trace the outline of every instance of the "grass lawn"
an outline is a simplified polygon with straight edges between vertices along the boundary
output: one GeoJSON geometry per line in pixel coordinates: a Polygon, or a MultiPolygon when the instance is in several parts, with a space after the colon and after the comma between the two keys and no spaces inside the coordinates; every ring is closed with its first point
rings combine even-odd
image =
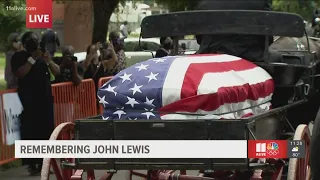
{"type": "MultiPolygon", "coordinates": [[[[4,74],[5,64],[5,55],[2,51],[0,54],[0,71],[3,71],[4,74]]],[[[6,83],[4,79],[0,78],[0,90],[6,89],[6,83]]]]}

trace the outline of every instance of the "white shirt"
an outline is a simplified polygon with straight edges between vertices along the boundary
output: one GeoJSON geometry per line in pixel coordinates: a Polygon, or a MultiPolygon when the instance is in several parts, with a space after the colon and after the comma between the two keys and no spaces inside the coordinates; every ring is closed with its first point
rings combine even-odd
{"type": "Polygon", "coordinates": [[[120,36],[120,38],[123,39],[128,37],[128,33],[126,25],[122,24],[120,27],[120,33],[121,31],[120,36]]]}

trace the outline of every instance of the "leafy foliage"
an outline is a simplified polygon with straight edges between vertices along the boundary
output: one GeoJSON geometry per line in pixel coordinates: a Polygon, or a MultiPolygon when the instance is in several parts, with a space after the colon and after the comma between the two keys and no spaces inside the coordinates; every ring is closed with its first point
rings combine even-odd
{"type": "Polygon", "coordinates": [[[307,20],[310,20],[311,16],[312,18],[312,13],[315,7],[315,1],[307,0],[290,0],[292,1],[284,0],[273,0],[272,3],[273,10],[278,11],[289,12],[299,14],[307,20]]]}
{"type": "Polygon", "coordinates": [[[17,32],[22,32],[25,28],[25,19],[26,19],[25,15],[25,11],[13,10],[9,10],[9,6],[12,7],[16,6],[19,7],[25,7],[25,6],[24,2],[20,1],[18,1],[4,0],[0,1],[0,25],[1,23],[0,30],[0,49],[3,50],[8,44],[7,39],[10,34],[10,33],[17,32]]]}
{"type": "Polygon", "coordinates": [[[172,12],[178,11],[191,10],[195,7],[199,0],[155,0],[156,3],[163,5],[172,12]]]}
{"type": "MultiPolygon", "coordinates": [[[[278,11],[288,12],[300,14],[302,16],[307,20],[309,20],[312,16],[312,12],[317,5],[320,5],[320,0],[272,0],[272,6],[273,10],[278,11]]],[[[173,11],[177,11],[192,10],[196,5],[199,0],[154,0],[159,4],[161,4],[167,7],[171,12],[173,11]]],[[[148,0],[151,1],[153,0],[148,0]]]]}

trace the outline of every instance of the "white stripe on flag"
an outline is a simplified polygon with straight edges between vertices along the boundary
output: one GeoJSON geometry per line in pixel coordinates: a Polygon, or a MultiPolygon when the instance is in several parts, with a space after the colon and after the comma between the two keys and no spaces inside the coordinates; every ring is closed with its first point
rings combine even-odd
{"type": "Polygon", "coordinates": [[[242,71],[233,71],[213,73],[205,73],[198,87],[197,95],[208,94],[212,94],[217,93],[219,88],[224,87],[240,86],[248,83],[251,85],[261,83],[266,81],[272,79],[272,77],[260,67],[255,68],[242,71]]]}
{"type": "Polygon", "coordinates": [[[161,119],[170,120],[193,119],[222,119],[220,118],[229,119],[239,119],[248,114],[258,114],[269,111],[271,106],[270,100],[271,100],[272,95],[269,96],[265,98],[259,98],[259,100],[255,101],[251,100],[247,100],[243,102],[235,103],[227,103],[221,106],[217,109],[213,111],[209,111],[199,110],[195,112],[178,112],[181,113],[186,113],[186,115],[178,114],[171,114],[163,115],[162,114],[161,119]],[[188,115],[188,113],[199,114],[201,115],[188,115]],[[218,115],[214,115],[217,114],[223,114],[221,113],[226,113],[228,114],[218,115]],[[238,112],[230,112],[232,111],[236,111],[239,110],[238,112]],[[240,110],[243,109],[245,110],[240,110]]]}
{"type": "Polygon", "coordinates": [[[186,72],[191,63],[197,63],[219,62],[225,62],[236,61],[241,60],[241,58],[229,55],[218,55],[216,56],[193,56],[181,57],[174,60],[170,67],[168,71],[163,85],[162,96],[162,105],[165,106],[172,103],[177,101],[180,100],[181,90],[186,72]]]}

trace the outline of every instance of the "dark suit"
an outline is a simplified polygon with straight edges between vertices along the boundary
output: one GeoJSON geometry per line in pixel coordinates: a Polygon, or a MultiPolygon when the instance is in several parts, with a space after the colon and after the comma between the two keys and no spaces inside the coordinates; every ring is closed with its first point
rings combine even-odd
{"type": "MultiPolygon", "coordinates": [[[[199,50],[199,53],[203,54],[206,53],[221,53],[228,54],[240,57],[248,60],[257,61],[262,61],[265,47],[265,37],[257,35],[245,35],[229,34],[227,35],[204,35],[202,38],[199,50]]],[[[198,5],[197,9],[202,10],[270,10],[271,0],[234,0],[227,3],[225,0],[201,0],[198,5]]]]}
{"type": "Polygon", "coordinates": [[[161,48],[157,50],[156,53],[155,58],[159,58],[164,57],[169,55],[168,52],[169,51],[167,51],[162,48],[161,48]]]}

